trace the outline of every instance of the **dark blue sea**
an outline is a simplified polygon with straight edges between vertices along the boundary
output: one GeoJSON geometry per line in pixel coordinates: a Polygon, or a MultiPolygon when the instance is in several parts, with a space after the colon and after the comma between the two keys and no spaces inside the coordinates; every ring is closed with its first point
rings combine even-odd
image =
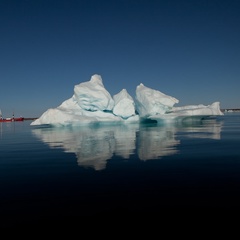
{"type": "Polygon", "coordinates": [[[239,211],[240,207],[240,113],[226,113],[222,117],[165,125],[153,123],[143,123],[139,124],[78,127],[65,127],[59,128],[30,126],[31,120],[20,122],[1,123],[0,128],[0,207],[1,227],[11,227],[37,224],[66,223],[72,220],[76,223],[76,219],[102,219],[108,217],[112,219],[135,217],[161,217],[165,214],[173,217],[177,212],[212,211],[239,211]]]}

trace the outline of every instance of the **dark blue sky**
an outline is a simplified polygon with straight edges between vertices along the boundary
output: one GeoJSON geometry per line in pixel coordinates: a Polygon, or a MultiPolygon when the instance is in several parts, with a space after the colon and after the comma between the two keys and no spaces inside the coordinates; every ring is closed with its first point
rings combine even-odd
{"type": "Polygon", "coordinates": [[[216,101],[220,101],[220,108],[240,108],[240,1],[236,0],[129,0],[102,1],[96,0],[0,0],[0,79],[1,83],[0,102],[0,107],[5,117],[10,116],[14,110],[15,116],[38,117],[49,108],[55,108],[73,95],[74,85],[90,80],[92,74],[98,74],[102,76],[104,86],[113,96],[125,88],[134,99],[137,85],[141,83],[150,88],[155,89],[179,99],[179,103],[174,106],[181,106],[193,104],[210,104],[216,101]]]}

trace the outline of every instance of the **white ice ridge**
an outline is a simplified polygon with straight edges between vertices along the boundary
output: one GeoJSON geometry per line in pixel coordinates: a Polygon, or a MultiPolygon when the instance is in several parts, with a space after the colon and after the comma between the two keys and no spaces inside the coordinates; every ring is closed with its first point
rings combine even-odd
{"type": "Polygon", "coordinates": [[[90,80],[74,86],[74,93],[72,97],[64,101],[61,105],[56,108],[50,108],[37,119],[32,122],[31,125],[65,125],[83,125],[95,123],[133,123],[147,120],[155,120],[158,122],[162,122],[177,121],[191,117],[201,119],[206,117],[223,115],[220,109],[220,102],[215,102],[209,105],[191,105],[180,107],[174,107],[174,104],[180,102],[176,98],[167,95],[157,90],[152,89],[145,86],[142,83],[136,87],[136,93],[135,100],[129,95],[126,89],[121,90],[120,92],[112,97],[110,93],[104,87],[102,79],[100,75],[94,74],[90,80]]]}

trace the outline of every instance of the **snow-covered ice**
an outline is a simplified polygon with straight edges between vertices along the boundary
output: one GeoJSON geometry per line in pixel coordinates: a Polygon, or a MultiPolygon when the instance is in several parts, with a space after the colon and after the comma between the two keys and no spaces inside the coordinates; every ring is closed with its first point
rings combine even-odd
{"type": "Polygon", "coordinates": [[[55,126],[82,125],[97,123],[111,124],[116,123],[135,123],[146,120],[154,120],[158,122],[166,122],[181,121],[188,118],[201,119],[207,117],[224,115],[223,114],[220,109],[220,102],[217,101],[209,105],[205,105],[201,104],[197,105],[191,105],[180,107],[174,107],[174,104],[178,103],[179,100],[171,96],[165,94],[157,90],[152,89],[145,86],[141,83],[136,88],[136,93],[135,100],[130,96],[126,89],[121,90],[120,92],[112,97],[110,93],[104,87],[102,79],[100,75],[94,74],[90,80],[74,86],[74,93],[72,97],[66,100],[56,108],[50,108],[37,119],[32,122],[31,125],[51,125],[55,126]]]}

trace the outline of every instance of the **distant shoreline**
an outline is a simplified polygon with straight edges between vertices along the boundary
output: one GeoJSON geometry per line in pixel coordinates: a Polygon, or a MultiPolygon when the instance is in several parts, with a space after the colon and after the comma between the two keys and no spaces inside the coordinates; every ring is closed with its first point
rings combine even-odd
{"type": "Polygon", "coordinates": [[[221,109],[222,112],[240,112],[240,109],[221,109]]]}
{"type": "Polygon", "coordinates": [[[24,116],[24,120],[34,120],[39,119],[37,117],[33,118],[25,118],[24,116]]]}

